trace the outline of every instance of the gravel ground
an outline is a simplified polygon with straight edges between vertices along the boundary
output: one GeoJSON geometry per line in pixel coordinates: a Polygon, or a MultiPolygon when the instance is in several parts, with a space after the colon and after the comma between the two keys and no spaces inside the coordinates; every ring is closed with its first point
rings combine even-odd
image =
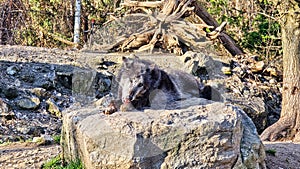
{"type": "MultiPolygon", "coordinates": [[[[31,143],[16,143],[10,144],[4,146],[0,146],[0,168],[7,169],[17,169],[40,168],[46,162],[55,157],[61,153],[61,149],[59,145],[38,146],[38,145],[31,143]]],[[[276,154],[267,153],[266,164],[268,169],[299,169],[300,161],[300,143],[284,142],[264,142],[265,147],[267,151],[272,151],[276,154]]]]}
{"type": "Polygon", "coordinates": [[[56,144],[52,145],[44,146],[39,146],[35,144],[31,143],[14,143],[4,146],[0,146],[0,168],[3,169],[28,169],[41,168],[44,163],[50,160],[55,157],[61,153],[61,149],[60,146],[56,144]]]}

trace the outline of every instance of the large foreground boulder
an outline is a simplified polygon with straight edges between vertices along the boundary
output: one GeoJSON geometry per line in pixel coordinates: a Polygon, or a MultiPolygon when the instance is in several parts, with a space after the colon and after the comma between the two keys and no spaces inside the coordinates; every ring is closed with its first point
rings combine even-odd
{"type": "Polygon", "coordinates": [[[108,116],[100,113],[99,108],[95,108],[95,105],[79,109],[71,109],[63,113],[63,127],[62,142],[64,159],[68,161],[70,160],[81,159],[87,169],[98,168],[118,168],[123,169],[135,168],[152,169],[161,168],[165,169],[182,168],[266,168],[264,160],[265,156],[264,147],[257,133],[254,125],[250,118],[240,109],[236,107],[222,103],[212,103],[210,104],[194,106],[178,110],[146,110],[143,112],[119,112],[108,116]]]}

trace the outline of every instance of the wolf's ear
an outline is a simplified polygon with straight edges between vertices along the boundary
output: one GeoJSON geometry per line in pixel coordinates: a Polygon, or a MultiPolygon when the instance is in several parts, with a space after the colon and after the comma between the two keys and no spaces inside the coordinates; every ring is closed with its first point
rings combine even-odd
{"type": "MultiPolygon", "coordinates": [[[[158,81],[161,79],[161,72],[157,65],[153,64],[152,64],[150,65],[149,66],[149,70],[151,75],[151,79],[155,81],[153,82],[158,81]]],[[[155,83],[154,85],[156,85],[155,83]]]]}
{"type": "Polygon", "coordinates": [[[123,62],[127,62],[128,60],[128,58],[124,56],[123,55],[122,60],[123,62]]]}
{"type": "Polygon", "coordinates": [[[133,59],[125,57],[122,57],[123,63],[124,68],[129,69],[132,67],[133,63],[133,59]]]}
{"type": "Polygon", "coordinates": [[[161,71],[158,67],[157,65],[153,64],[149,65],[147,72],[148,71],[149,71],[152,82],[151,83],[151,87],[156,88],[157,88],[160,82],[161,78],[161,71]]]}

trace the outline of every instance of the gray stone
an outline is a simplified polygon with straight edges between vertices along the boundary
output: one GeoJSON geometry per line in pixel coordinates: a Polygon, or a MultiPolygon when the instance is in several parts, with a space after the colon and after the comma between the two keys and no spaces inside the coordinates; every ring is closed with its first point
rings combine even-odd
{"type": "Polygon", "coordinates": [[[14,99],[14,98],[18,97],[19,93],[19,91],[14,87],[9,87],[4,89],[3,88],[3,92],[6,98],[10,99],[14,99]]]}
{"type": "Polygon", "coordinates": [[[18,74],[19,68],[15,66],[11,66],[7,68],[6,72],[8,75],[12,75],[12,76],[16,74],[17,72],[18,74]]]}
{"type": "Polygon", "coordinates": [[[48,145],[52,143],[53,143],[54,140],[53,139],[50,135],[42,135],[39,137],[34,137],[32,141],[32,142],[37,143],[40,145],[48,145]]]}
{"type": "Polygon", "coordinates": [[[79,96],[94,97],[95,94],[94,83],[96,76],[96,72],[92,70],[84,69],[74,69],[73,73],[72,82],[72,94],[75,96],[79,96]]]}
{"type": "Polygon", "coordinates": [[[21,108],[26,109],[33,109],[37,108],[40,104],[40,102],[39,98],[35,97],[25,97],[17,101],[17,105],[21,108]]]}
{"type": "Polygon", "coordinates": [[[34,88],[30,90],[32,91],[31,92],[40,98],[45,97],[46,91],[44,88],[34,88]]]}
{"type": "Polygon", "coordinates": [[[39,78],[41,79],[37,79],[33,84],[33,86],[38,87],[40,87],[48,90],[54,88],[55,86],[55,84],[54,83],[50,81],[45,78],[39,78]]]}
{"type": "Polygon", "coordinates": [[[235,96],[228,94],[226,96],[227,101],[237,106],[243,110],[253,121],[257,129],[258,133],[261,133],[268,125],[268,113],[269,111],[265,103],[263,98],[257,97],[251,97],[251,99],[247,99],[240,97],[235,96]]]}
{"type": "Polygon", "coordinates": [[[57,117],[61,117],[61,111],[60,111],[58,106],[57,105],[53,100],[54,99],[49,98],[46,102],[48,106],[47,111],[51,113],[53,115],[57,117]]]}
{"type": "Polygon", "coordinates": [[[222,77],[224,77],[223,73],[222,72],[222,66],[221,62],[218,61],[213,59],[212,57],[207,55],[203,53],[200,53],[188,51],[183,55],[179,57],[184,65],[187,71],[192,74],[195,75],[199,76],[202,80],[214,79],[222,77]]]}
{"type": "Polygon", "coordinates": [[[109,90],[111,85],[111,80],[108,78],[99,78],[99,80],[97,84],[99,85],[98,90],[101,92],[105,92],[109,90]]]}
{"type": "Polygon", "coordinates": [[[250,118],[240,109],[236,107],[222,103],[210,103],[212,104],[193,106],[179,110],[152,110],[148,109],[143,112],[118,112],[109,116],[99,113],[99,109],[92,105],[88,107],[82,108],[75,107],[67,111],[63,112],[63,123],[62,139],[63,155],[65,160],[74,160],[80,157],[86,168],[162,168],[164,169],[171,168],[266,168],[264,160],[265,156],[264,147],[257,133],[254,125],[250,118]]]}

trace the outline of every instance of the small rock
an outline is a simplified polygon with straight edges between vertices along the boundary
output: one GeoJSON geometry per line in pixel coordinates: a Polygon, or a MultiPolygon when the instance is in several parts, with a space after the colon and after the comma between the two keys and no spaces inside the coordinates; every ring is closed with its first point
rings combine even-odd
{"type": "Polygon", "coordinates": [[[37,108],[40,104],[40,102],[39,98],[35,97],[30,97],[32,98],[23,98],[17,102],[17,103],[20,108],[27,109],[33,109],[37,108]]]}
{"type": "Polygon", "coordinates": [[[59,108],[53,100],[54,99],[49,98],[51,99],[49,99],[45,102],[48,104],[48,110],[47,108],[48,112],[49,112],[53,115],[54,115],[58,117],[62,117],[61,110],[60,112],[59,108]]]}
{"type": "Polygon", "coordinates": [[[54,83],[51,82],[46,79],[42,78],[41,78],[37,80],[33,83],[33,86],[37,87],[41,87],[47,90],[54,88],[54,83]]]}
{"type": "Polygon", "coordinates": [[[242,68],[239,66],[235,67],[232,71],[238,73],[242,71],[242,68]]]}
{"type": "Polygon", "coordinates": [[[45,133],[46,127],[36,126],[32,126],[28,128],[30,128],[30,132],[29,130],[28,134],[34,136],[38,136],[45,133]]]}
{"type": "Polygon", "coordinates": [[[258,72],[262,70],[264,66],[265,65],[263,61],[258,61],[260,62],[256,62],[251,68],[251,71],[254,73],[258,72]]]}
{"type": "Polygon", "coordinates": [[[271,75],[269,76],[273,76],[277,77],[278,75],[278,71],[274,68],[267,68],[266,71],[271,75]]]}
{"type": "Polygon", "coordinates": [[[23,134],[28,134],[30,131],[31,130],[30,127],[23,126],[21,127],[16,127],[16,130],[23,134]]]}
{"type": "Polygon", "coordinates": [[[7,68],[6,72],[8,75],[12,75],[12,76],[16,74],[19,70],[20,69],[15,66],[11,66],[7,68]]]}
{"type": "Polygon", "coordinates": [[[272,78],[272,79],[269,80],[270,85],[271,84],[275,84],[276,82],[276,80],[272,78]]]}
{"type": "Polygon", "coordinates": [[[14,99],[14,98],[18,97],[19,93],[17,89],[14,87],[8,87],[8,88],[3,90],[3,92],[6,98],[10,99],[14,99]]]}
{"type": "Polygon", "coordinates": [[[9,112],[9,109],[7,104],[0,98],[0,113],[1,115],[6,114],[9,112]]]}
{"type": "Polygon", "coordinates": [[[122,111],[122,112],[135,110],[135,109],[132,105],[131,103],[125,103],[120,106],[120,111],[122,111]]]}
{"type": "Polygon", "coordinates": [[[15,87],[20,87],[21,85],[21,81],[19,79],[15,79],[14,84],[15,87]]]}
{"type": "Polygon", "coordinates": [[[207,76],[208,78],[209,79],[213,79],[216,77],[222,77],[223,75],[221,71],[222,65],[221,63],[215,60],[211,57],[203,53],[199,53],[187,51],[184,55],[180,56],[180,60],[184,63],[185,70],[188,71],[188,72],[198,76],[203,80],[207,80],[207,76]]]}
{"type": "Polygon", "coordinates": [[[222,67],[221,70],[225,75],[231,75],[232,73],[230,67],[222,67]]]}
{"type": "Polygon", "coordinates": [[[36,95],[36,96],[40,97],[40,98],[45,96],[46,90],[43,88],[35,88],[30,91],[36,95]]]}
{"type": "Polygon", "coordinates": [[[111,82],[111,80],[109,78],[105,77],[98,77],[99,79],[97,83],[97,91],[103,94],[104,93],[110,90],[111,82]]]}
{"type": "Polygon", "coordinates": [[[112,96],[108,94],[109,95],[106,95],[103,97],[94,102],[94,105],[98,107],[103,106],[104,107],[108,107],[111,102],[113,99],[113,97],[112,96]]]}
{"type": "Polygon", "coordinates": [[[48,145],[52,143],[53,143],[53,138],[49,135],[42,135],[39,137],[34,137],[32,141],[32,142],[37,143],[39,144],[37,145],[48,145]]]}

